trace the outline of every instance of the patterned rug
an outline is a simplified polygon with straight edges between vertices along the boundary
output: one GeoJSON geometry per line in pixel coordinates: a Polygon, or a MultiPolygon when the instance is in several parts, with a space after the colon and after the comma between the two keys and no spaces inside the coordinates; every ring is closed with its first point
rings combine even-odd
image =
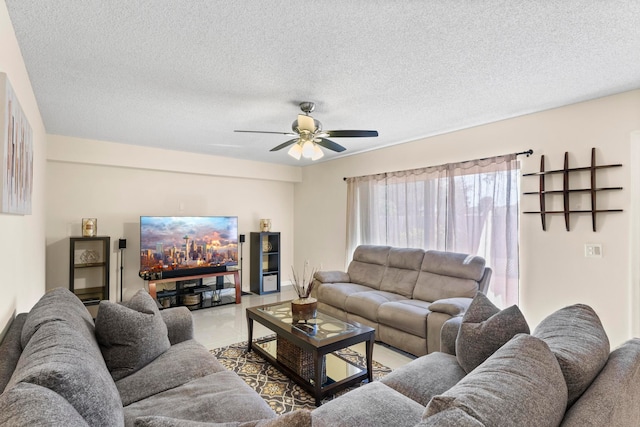
{"type": "MultiPolygon", "coordinates": [[[[225,347],[214,349],[210,351],[226,368],[236,373],[250,386],[260,394],[276,413],[280,414],[303,408],[311,409],[315,408],[315,399],[297,384],[267,362],[254,352],[247,353],[247,341],[225,347]]],[[[359,367],[364,368],[367,364],[364,356],[351,349],[347,348],[334,353],[338,357],[342,358],[359,367]]],[[[373,376],[375,381],[390,373],[391,369],[373,360],[373,376]]],[[[323,403],[343,394],[352,389],[366,383],[366,380],[361,383],[339,392],[334,396],[323,399],[323,403]]],[[[264,337],[255,341],[264,341],[264,337]]]]}

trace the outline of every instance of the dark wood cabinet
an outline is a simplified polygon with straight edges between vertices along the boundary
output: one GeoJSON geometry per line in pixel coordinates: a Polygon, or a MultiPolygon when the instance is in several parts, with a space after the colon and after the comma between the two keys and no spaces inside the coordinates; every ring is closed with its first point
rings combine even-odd
{"type": "Polygon", "coordinates": [[[103,237],[70,237],[69,268],[69,289],[82,300],[85,305],[93,305],[97,304],[102,300],[109,300],[110,242],[110,237],[107,236],[103,237]]]}
{"type": "Polygon", "coordinates": [[[250,268],[250,289],[252,293],[261,294],[280,292],[281,275],[280,264],[280,253],[281,245],[279,232],[252,232],[250,235],[250,253],[251,257],[250,268]]]}

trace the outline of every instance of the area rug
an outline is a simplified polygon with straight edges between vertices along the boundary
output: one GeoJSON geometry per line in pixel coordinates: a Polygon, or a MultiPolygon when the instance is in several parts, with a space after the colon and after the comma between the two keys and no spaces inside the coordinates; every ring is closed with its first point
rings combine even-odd
{"type": "MultiPolygon", "coordinates": [[[[247,341],[211,350],[212,354],[220,361],[223,366],[239,375],[245,382],[260,394],[276,413],[280,414],[303,408],[311,409],[315,408],[315,399],[297,384],[267,362],[254,352],[247,353],[247,341]]],[[[351,349],[347,348],[334,353],[338,356],[361,368],[366,367],[366,360],[364,356],[351,349]]],[[[374,380],[378,380],[389,373],[391,369],[373,360],[373,374],[374,380]]],[[[367,382],[366,380],[361,383],[337,393],[335,396],[325,398],[322,402],[324,403],[351,390],[367,382]]]]}

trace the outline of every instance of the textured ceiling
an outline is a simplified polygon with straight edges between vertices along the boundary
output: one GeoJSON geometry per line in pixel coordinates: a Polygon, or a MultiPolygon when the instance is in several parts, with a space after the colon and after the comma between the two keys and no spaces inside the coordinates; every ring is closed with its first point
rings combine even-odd
{"type": "MultiPolygon", "coordinates": [[[[418,1],[321,0],[317,1],[121,0],[5,0],[48,133],[302,166],[310,161],[295,161],[283,150],[273,153],[269,149],[291,138],[287,136],[233,133],[234,129],[289,132],[301,101],[314,101],[318,105],[313,115],[327,129],[377,129],[379,138],[341,138],[333,140],[347,147],[346,155],[616,93],[640,87],[640,1],[494,1],[461,0],[418,1]]],[[[323,160],[339,156],[329,151],[323,160]]]]}

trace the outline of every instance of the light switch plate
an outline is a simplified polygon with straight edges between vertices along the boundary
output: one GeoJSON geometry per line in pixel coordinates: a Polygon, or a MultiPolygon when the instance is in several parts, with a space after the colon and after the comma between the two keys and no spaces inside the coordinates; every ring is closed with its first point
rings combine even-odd
{"type": "Polygon", "coordinates": [[[602,245],[600,244],[587,243],[584,247],[585,257],[596,258],[602,258],[602,245]]]}

